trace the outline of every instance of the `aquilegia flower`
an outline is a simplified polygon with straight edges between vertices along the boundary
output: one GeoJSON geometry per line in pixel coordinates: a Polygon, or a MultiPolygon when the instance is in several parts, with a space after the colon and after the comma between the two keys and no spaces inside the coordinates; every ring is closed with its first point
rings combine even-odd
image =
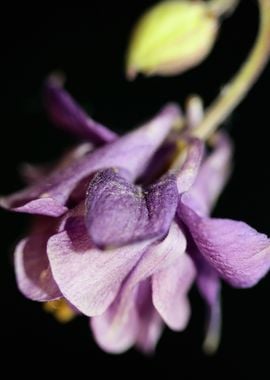
{"type": "Polygon", "coordinates": [[[33,183],[22,191],[2,199],[1,203],[5,208],[34,215],[33,226],[28,236],[19,243],[15,252],[15,267],[18,286],[22,293],[30,299],[43,302],[53,301],[52,305],[62,320],[68,319],[74,313],[90,317],[90,325],[97,343],[108,352],[122,352],[134,345],[146,352],[153,350],[165,325],[174,330],[181,331],[186,327],[191,313],[187,294],[195,281],[208,307],[209,315],[207,344],[210,348],[216,345],[220,320],[219,297],[221,279],[236,287],[244,288],[254,286],[270,269],[270,240],[263,234],[259,233],[245,223],[231,220],[210,218],[210,213],[229,176],[231,168],[232,148],[229,137],[223,132],[216,133],[212,138],[211,152],[207,151],[204,141],[194,137],[194,131],[201,116],[200,108],[192,103],[185,118],[176,104],[168,104],[153,119],[121,137],[91,119],[62,88],[58,78],[52,76],[46,83],[44,96],[46,108],[52,122],[84,138],[86,142],[72,151],[50,172],[42,170],[28,170],[28,179],[33,183]]]}

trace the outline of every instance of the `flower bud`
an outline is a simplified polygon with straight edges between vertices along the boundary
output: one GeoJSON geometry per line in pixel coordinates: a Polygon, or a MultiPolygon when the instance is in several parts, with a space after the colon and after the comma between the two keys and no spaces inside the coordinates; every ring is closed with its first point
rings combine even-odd
{"type": "Polygon", "coordinates": [[[216,39],[219,24],[218,19],[209,9],[207,3],[201,1],[193,2],[186,0],[172,0],[168,1],[164,1],[149,9],[141,18],[135,27],[131,39],[127,56],[127,76],[131,79],[135,77],[137,72],[141,72],[148,76],[158,74],[163,76],[178,74],[200,63],[209,53],[216,39]]]}

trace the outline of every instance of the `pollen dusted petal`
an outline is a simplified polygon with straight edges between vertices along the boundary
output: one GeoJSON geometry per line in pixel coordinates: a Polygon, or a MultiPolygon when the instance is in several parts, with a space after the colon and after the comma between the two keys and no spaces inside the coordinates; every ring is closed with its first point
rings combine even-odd
{"type": "Polygon", "coordinates": [[[92,119],[86,113],[67,92],[63,89],[61,78],[55,75],[51,75],[45,83],[43,92],[44,104],[49,117],[54,124],[95,144],[100,145],[113,141],[118,137],[115,133],[92,119]]]}
{"type": "Polygon", "coordinates": [[[225,219],[218,219],[199,216],[195,211],[193,211],[185,201],[185,193],[181,200],[179,213],[182,219],[187,226],[200,252],[209,264],[215,268],[219,275],[233,286],[242,288],[254,286],[269,270],[270,266],[270,240],[266,235],[259,233],[254,229],[242,222],[225,219]]]}
{"type": "Polygon", "coordinates": [[[124,279],[133,268],[141,256],[152,242],[147,241],[118,249],[103,251],[96,248],[90,240],[86,231],[83,217],[75,217],[67,220],[66,225],[66,230],[51,237],[48,243],[47,250],[52,272],[55,279],[65,298],[80,311],[87,316],[93,316],[102,314],[115,299],[124,279]]]}
{"type": "Polygon", "coordinates": [[[108,246],[113,247],[119,246],[153,238],[159,239],[165,236],[169,229],[175,214],[178,201],[178,194],[176,184],[176,180],[174,175],[166,175],[157,182],[144,190],[139,186],[134,185],[124,178],[128,176],[122,171],[116,171],[112,169],[107,169],[96,174],[96,175],[90,183],[86,199],[86,225],[89,235],[96,245],[103,248],[108,246]]]}
{"type": "Polygon", "coordinates": [[[71,193],[79,182],[88,176],[101,169],[113,167],[120,167],[130,172],[131,176],[130,180],[134,180],[140,176],[144,171],[153,155],[165,139],[172,127],[179,114],[179,108],[174,105],[168,105],[162,109],[160,113],[153,119],[139,128],[125,135],[114,142],[98,149],[71,163],[68,167],[59,169],[37,184],[15,194],[0,199],[0,203],[2,207],[16,211],[42,215],[59,216],[66,212],[65,205],[71,193]]]}

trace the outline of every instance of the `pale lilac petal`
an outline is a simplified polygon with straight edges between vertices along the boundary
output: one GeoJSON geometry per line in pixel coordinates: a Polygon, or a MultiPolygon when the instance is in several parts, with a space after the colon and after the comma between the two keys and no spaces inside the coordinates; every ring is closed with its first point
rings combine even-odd
{"type": "Polygon", "coordinates": [[[20,167],[20,174],[22,178],[26,184],[31,185],[36,183],[46,178],[53,170],[58,169],[62,169],[68,166],[72,162],[82,157],[88,153],[93,150],[93,146],[89,143],[83,143],[78,145],[74,148],[70,149],[66,152],[63,155],[57,163],[50,164],[36,165],[31,164],[27,163],[23,163],[20,167]]]}
{"type": "Polygon", "coordinates": [[[215,146],[213,152],[206,158],[201,167],[195,182],[188,193],[190,198],[189,203],[195,211],[201,215],[208,215],[213,208],[231,173],[232,149],[233,151],[232,144],[228,136],[224,133],[220,133],[215,136],[215,146]]]}
{"type": "Polygon", "coordinates": [[[183,193],[189,190],[192,185],[196,179],[200,167],[204,152],[204,144],[201,140],[193,138],[188,143],[186,157],[184,162],[180,169],[176,169],[177,185],[179,194],[183,193]]]}
{"type": "Polygon", "coordinates": [[[180,256],[184,254],[186,247],[186,240],[184,235],[177,224],[173,222],[168,234],[165,239],[152,245],[152,246],[148,248],[126,280],[121,290],[121,297],[118,306],[118,313],[119,317],[123,314],[128,306],[128,301],[132,296],[134,290],[139,283],[145,280],[158,271],[166,268],[172,265],[180,256]]]}
{"type": "Polygon", "coordinates": [[[107,128],[90,118],[86,113],[63,88],[62,79],[53,74],[46,82],[44,86],[44,104],[49,117],[54,124],[67,130],[98,145],[114,141],[117,137],[116,133],[113,132],[107,128]]]}
{"type": "Polygon", "coordinates": [[[269,271],[270,265],[270,239],[265,235],[259,233],[254,229],[242,222],[224,219],[205,218],[200,216],[190,208],[188,203],[186,203],[185,195],[183,195],[180,204],[179,210],[179,215],[187,226],[200,252],[209,264],[215,268],[219,275],[235,287],[249,287],[254,285],[269,271]]]}
{"type": "Polygon", "coordinates": [[[62,295],[52,276],[46,252],[46,243],[48,239],[48,236],[41,234],[37,234],[21,241],[16,247],[14,261],[15,259],[15,270],[17,282],[19,289],[26,297],[36,301],[50,301],[61,297],[62,295]]]}
{"type": "Polygon", "coordinates": [[[106,352],[111,353],[117,354],[125,352],[135,344],[138,331],[139,328],[137,312],[136,311],[134,299],[133,300],[133,306],[127,310],[126,314],[121,317],[123,318],[118,319],[117,323],[118,324],[114,323],[115,317],[115,310],[117,307],[117,299],[101,316],[91,317],[90,322],[91,328],[95,339],[100,348],[106,352]]]}
{"type": "Polygon", "coordinates": [[[125,179],[125,172],[112,169],[107,169],[97,173],[91,182],[87,192],[86,203],[86,226],[89,234],[96,245],[103,248],[108,246],[113,247],[119,246],[153,238],[159,239],[165,236],[168,231],[175,214],[178,201],[178,194],[176,184],[176,180],[174,175],[166,175],[157,182],[144,190],[140,186],[136,186],[125,179]]]}
{"type": "Polygon", "coordinates": [[[149,279],[152,274],[161,269],[166,268],[172,264],[180,256],[184,253],[186,246],[186,239],[176,223],[174,221],[167,236],[163,241],[148,248],[125,281],[118,296],[118,301],[113,304],[113,315],[109,312],[100,317],[97,321],[98,325],[94,327],[100,329],[96,333],[99,344],[107,347],[107,350],[112,350],[112,345],[117,348],[117,339],[126,342],[123,349],[127,349],[133,342],[137,323],[136,341],[141,350],[148,352],[153,350],[160,336],[162,328],[162,320],[154,308],[152,302],[152,296],[149,292],[149,279]],[[110,328],[110,334],[103,336],[101,328],[110,328]],[[125,332],[127,341],[123,339],[125,332]],[[138,310],[134,311],[135,303],[138,310]],[[130,325],[131,330],[127,331],[130,325]]]}
{"type": "Polygon", "coordinates": [[[141,256],[149,246],[150,242],[143,242],[117,249],[105,251],[98,250],[89,239],[85,229],[83,216],[67,219],[66,226],[66,230],[50,238],[47,249],[50,263],[53,275],[59,287],[66,299],[85,315],[92,316],[99,315],[103,313],[114,300],[121,286],[122,282],[138,261],[141,256]]]}
{"type": "Polygon", "coordinates": [[[181,254],[178,258],[171,266],[167,268],[155,273],[152,278],[153,295],[153,304],[167,325],[173,330],[180,331],[186,328],[190,315],[190,305],[187,296],[187,294],[195,278],[195,267],[190,257],[185,254],[181,254]]]}
{"type": "Polygon", "coordinates": [[[122,353],[135,345],[141,350],[148,353],[153,352],[162,331],[163,324],[161,319],[153,307],[151,299],[151,285],[149,279],[137,285],[133,292],[128,300],[128,306],[120,316],[118,313],[121,294],[119,295],[112,305],[102,315],[91,318],[91,327],[96,341],[103,350],[110,353],[122,353]]]}
{"type": "Polygon", "coordinates": [[[175,261],[179,255],[182,255],[186,247],[186,241],[184,236],[177,224],[173,222],[172,226],[168,235],[163,241],[152,246],[147,251],[141,258],[123,284],[117,300],[105,313],[100,316],[93,318],[91,322],[95,337],[101,347],[107,351],[114,352],[124,351],[134,344],[136,340],[138,346],[144,351],[151,351],[154,347],[161,333],[162,322],[157,312],[153,309],[151,293],[147,292],[147,303],[145,300],[144,293],[139,285],[151,276],[155,272],[161,268],[165,268],[175,261]],[[139,308],[136,312],[137,304],[139,308]],[[149,314],[151,317],[149,321],[149,314]]]}
{"type": "MultiPolygon", "coordinates": [[[[55,199],[51,197],[46,193],[40,196],[40,198],[35,199],[24,202],[25,201],[21,202],[21,196],[24,197],[22,193],[16,193],[16,194],[9,196],[5,198],[0,198],[0,204],[3,208],[7,209],[11,209],[11,211],[27,213],[31,214],[44,215],[53,217],[57,217],[63,215],[68,209],[64,206],[55,202],[55,199]]],[[[31,198],[31,193],[29,192],[27,197],[31,198]]]]}
{"type": "Polygon", "coordinates": [[[139,128],[133,131],[112,143],[98,149],[71,163],[68,167],[57,170],[45,179],[36,185],[14,194],[0,199],[0,206],[20,212],[34,213],[55,216],[61,216],[66,210],[65,205],[69,196],[76,186],[78,182],[100,169],[112,167],[120,167],[130,172],[132,177],[131,180],[135,179],[143,173],[151,158],[167,136],[179,112],[178,106],[168,105],[151,121],[139,128]]]}
{"type": "Polygon", "coordinates": [[[222,317],[221,310],[221,282],[219,277],[217,273],[206,261],[195,248],[195,256],[193,255],[194,260],[196,264],[197,272],[196,280],[198,289],[203,299],[205,300],[207,308],[207,318],[206,333],[203,345],[204,351],[209,354],[215,353],[218,348],[220,342],[221,330],[222,317]]]}
{"type": "Polygon", "coordinates": [[[136,296],[137,298],[137,305],[139,320],[139,329],[136,341],[136,345],[142,352],[150,354],[154,352],[163,330],[163,324],[162,320],[159,315],[156,311],[152,303],[152,292],[150,279],[147,279],[139,284],[136,296]]]}

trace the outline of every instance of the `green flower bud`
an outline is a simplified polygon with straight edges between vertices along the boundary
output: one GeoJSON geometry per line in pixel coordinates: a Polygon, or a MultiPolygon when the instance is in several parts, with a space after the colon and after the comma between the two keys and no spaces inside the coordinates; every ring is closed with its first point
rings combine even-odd
{"type": "Polygon", "coordinates": [[[147,75],[171,75],[178,74],[200,63],[209,53],[216,39],[219,24],[218,17],[213,14],[206,3],[201,1],[193,2],[186,0],[171,0],[169,1],[164,1],[149,9],[141,18],[135,27],[131,39],[127,57],[127,74],[130,79],[136,76],[136,72],[141,72],[147,75]]]}

